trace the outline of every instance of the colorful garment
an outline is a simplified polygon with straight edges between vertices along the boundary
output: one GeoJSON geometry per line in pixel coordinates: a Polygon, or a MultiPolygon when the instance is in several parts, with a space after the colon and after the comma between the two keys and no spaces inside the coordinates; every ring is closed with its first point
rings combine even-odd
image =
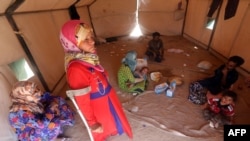
{"type": "Polygon", "coordinates": [[[212,124],[212,127],[218,128],[219,126],[228,125],[232,124],[232,120],[230,119],[235,113],[234,109],[234,105],[230,104],[231,105],[220,105],[220,99],[216,98],[210,98],[208,101],[208,103],[209,107],[203,110],[203,115],[206,120],[210,121],[210,124],[212,124]]]}
{"type": "Polygon", "coordinates": [[[114,89],[112,87],[108,81],[108,77],[106,72],[103,67],[99,63],[99,59],[94,46],[94,41],[92,37],[93,32],[91,28],[80,20],[70,20],[64,24],[61,30],[60,35],[60,39],[65,52],[65,64],[67,79],[68,84],[70,88],[69,92],[74,94],[76,102],[82,113],[86,119],[92,131],[93,136],[95,141],[102,141],[106,140],[109,136],[117,134],[121,134],[125,132],[132,139],[132,133],[131,128],[127,120],[121,104],[114,89]],[[102,130],[103,128],[103,132],[99,133],[93,131],[97,131],[102,130]]]}
{"type": "Polygon", "coordinates": [[[12,112],[9,113],[9,120],[10,124],[13,128],[17,136],[20,141],[51,141],[57,138],[58,135],[62,133],[62,130],[64,126],[73,126],[74,124],[74,116],[73,112],[68,105],[65,100],[60,97],[55,96],[51,96],[49,92],[45,92],[42,97],[40,101],[42,104],[44,108],[44,112],[42,113],[34,113],[28,110],[20,110],[12,112]],[[55,113],[51,111],[50,107],[50,103],[52,103],[53,102],[57,102],[60,113],[59,115],[55,115],[55,113]]]}
{"type": "Polygon", "coordinates": [[[68,66],[67,71],[67,77],[68,83],[72,91],[76,90],[81,92],[75,98],[78,105],[90,126],[100,122],[104,130],[103,133],[96,133],[92,132],[95,141],[104,141],[108,137],[112,135],[118,134],[127,133],[128,136],[132,138],[132,133],[131,128],[129,124],[123,111],[122,106],[119,100],[115,91],[110,84],[107,79],[107,72],[100,68],[86,62],[78,60],[76,61],[73,60],[68,66]]]}
{"type": "Polygon", "coordinates": [[[118,80],[119,88],[126,92],[133,93],[141,93],[145,90],[146,86],[146,80],[140,81],[142,82],[135,83],[135,79],[136,79],[130,68],[127,65],[123,64],[122,64],[118,71],[118,80]]]}
{"type": "Polygon", "coordinates": [[[216,98],[210,98],[208,101],[209,106],[209,110],[217,114],[220,113],[223,115],[228,116],[233,116],[235,114],[234,107],[232,104],[228,105],[220,105],[220,99],[216,98]]]}

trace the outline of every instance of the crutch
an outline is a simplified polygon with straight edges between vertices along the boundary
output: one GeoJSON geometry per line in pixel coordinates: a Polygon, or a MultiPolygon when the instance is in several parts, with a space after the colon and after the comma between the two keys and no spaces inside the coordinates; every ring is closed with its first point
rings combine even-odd
{"type": "Polygon", "coordinates": [[[83,114],[80,110],[76,102],[74,97],[74,93],[70,90],[66,91],[67,96],[70,98],[74,105],[77,111],[80,116],[86,127],[91,141],[94,141],[94,139],[90,128],[86,120],[86,119],[83,114]]]}

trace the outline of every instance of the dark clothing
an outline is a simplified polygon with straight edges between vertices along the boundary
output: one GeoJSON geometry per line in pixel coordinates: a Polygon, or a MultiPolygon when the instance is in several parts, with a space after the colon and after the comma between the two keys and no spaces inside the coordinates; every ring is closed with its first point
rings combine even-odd
{"type": "Polygon", "coordinates": [[[209,11],[207,15],[208,17],[212,17],[214,13],[216,10],[216,8],[217,10],[220,5],[221,5],[222,1],[223,0],[213,0],[210,7],[209,11]]]}
{"type": "Polygon", "coordinates": [[[145,54],[150,58],[155,58],[153,59],[157,62],[161,62],[163,58],[164,52],[163,43],[161,39],[157,39],[159,40],[153,40],[149,41],[147,50],[145,54]]]}
{"type": "Polygon", "coordinates": [[[226,89],[229,89],[231,85],[237,81],[238,77],[238,73],[235,68],[227,73],[225,84],[222,84],[222,81],[223,75],[222,71],[225,66],[226,65],[222,65],[214,71],[214,76],[198,81],[202,86],[208,89],[211,93],[215,95],[221,92],[226,89]]]}
{"type": "Polygon", "coordinates": [[[239,0],[228,0],[228,2],[226,6],[224,18],[225,20],[230,18],[234,16],[235,16],[239,2],[239,0]]]}
{"type": "MultiPolygon", "coordinates": [[[[225,10],[225,11],[224,19],[226,20],[234,16],[236,13],[239,2],[239,0],[228,0],[225,10]]],[[[213,0],[208,13],[207,15],[208,17],[212,17],[213,14],[218,8],[222,3],[222,0],[213,0]]]]}

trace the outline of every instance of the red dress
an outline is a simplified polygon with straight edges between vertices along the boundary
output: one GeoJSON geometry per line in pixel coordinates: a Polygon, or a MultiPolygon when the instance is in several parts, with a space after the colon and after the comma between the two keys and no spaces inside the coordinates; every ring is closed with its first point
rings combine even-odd
{"type": "Polygon", "coordinates": [[[83,92],[83,94],[75,97],[77,103],[80,109],[84,115],[87,121],[90,126],[98,122],[103,126],[103,133],[92,133],[95,141],[102,141],[111,135],[126,133],[132,139],[132,131],[124,112],[121,104],[119,100],[115,91],[109,83],[107,79],[107,73],[103,70],[101,66],[100,67],[96,67],[88,63],[81,61],[74,61],[69,64],[67,71],[67,80],[69,85],[72,90],[76,90],[86,88],[91,88],[83,92]]]}

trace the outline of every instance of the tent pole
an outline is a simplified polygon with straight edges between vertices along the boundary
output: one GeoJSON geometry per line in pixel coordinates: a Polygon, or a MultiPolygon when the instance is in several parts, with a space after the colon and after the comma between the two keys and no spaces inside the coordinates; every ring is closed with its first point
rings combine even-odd
{"type": "MultiPolygon", "coordinates": [[[[25,41],[21,35],[20,34],[16,34],[17,38],[19,41],[29,60],[32,65],[32,68],[36,69],[34,71],[36,75],[37,75],[43,86],[46,91],[49,91],[49,88],[40,71],[39,70],[38,66],[33,57],[25,41]]],[[[18,32],[19,30],[17,26],[15,21],[12,16],[13,12],[26,0],[16,0],[13,4],[6,9],[5,14],[6,17],[12,28],[15,32],[18,32]]]]}

